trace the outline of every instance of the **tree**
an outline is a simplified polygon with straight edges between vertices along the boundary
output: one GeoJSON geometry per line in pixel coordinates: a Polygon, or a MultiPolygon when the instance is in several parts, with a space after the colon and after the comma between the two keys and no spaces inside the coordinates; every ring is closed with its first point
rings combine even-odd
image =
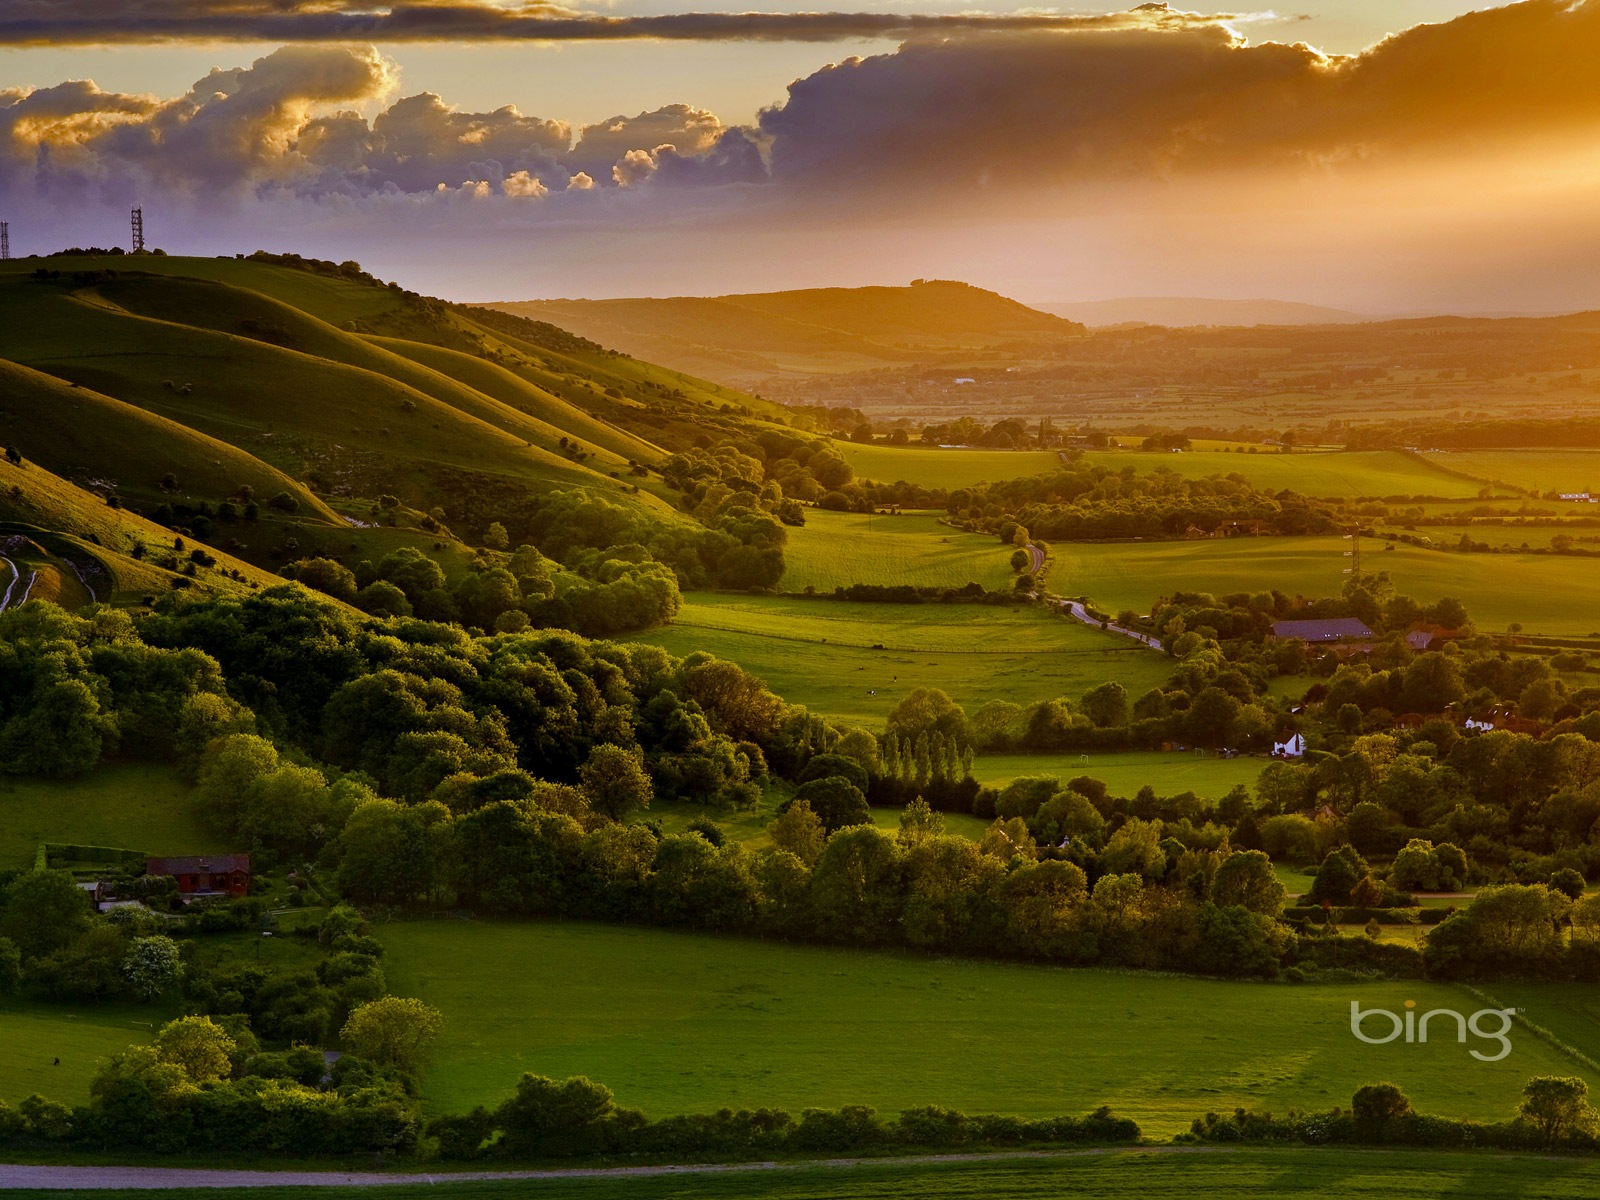
{"type": "Polygon", "coordinates": [[[6,772],[63,777],[87,773],[97,765],[108,740],[115,737],[115,720],[110,714],[103,713],[94,691],[80,678],[64,678],[51,683],[41,682],[22,708],[0,730],[0,762],[6,772]]]}
{"type": "Polygon", "coordinates": [[[135,939],[122,965],[124,974],[135,992],[144,1000],[150,1000],[176,987],[183,977],[184,970],[179,946],[172,938],[158,935],[135,939]]]}
{"type": "Polygon", "coordinates": [[[800,786],[795,793],[794,801],[806,801],[829,834],[846,827],[870,824],[872,819],[870,810],[863,792],[846,777],[837,775],[810,781],[800,786]]]}
{"type": "Polygon", "coordinates": [[[8,938],[0,937],[0,997],[10,996],[16,993],[22,983],[23,975],[20,950],[16,943],[8,938]]]}
{"type": "Polygon", "coordinates": [[[408,1072],[418,1069],[442,1029],[443,1017],[439,1011],[414,997],[387,996],[358,1006],[352,1013],[341,1031],[341,1038],[357,1056],[385,1066],[392,1066],[408,1072]]]}
{"type": "Polygon", "coordinates": [[[226,1078],[232,1071],[231,1056],[236,1046],[235,1039],[208,1016],[187,1016],[168,1023],[158,1033],[155,1044],[156,1053],[160,1060],[178,1066],[190,1082],[197,1085],[226,1078]]]}
{"type": "Polygon", "coordinates": [[[906,695],[889,715],[887,727],[889,734],[913,740],[920,736],[930,736],[936,733],[964,747],[971,738],[965,711],[940,689],[916,688],[906,695]]]}
{"type": "Polygon", "coordinates": [[[1432,842],[1425,839],[1415,838],[1410,840],[1395,856],[1390,872],[1390,882],[1396,888],[1407,891],[1434,891],[1440,888],[1440,865],[1432,842]]]}
{"type": "Polygon", "coordinates": [[[1101,684],[1085,693],[1081,703],[1081,709],[1097,727],[1105,728],[1119,727],[1128,724],[1129,704],[1127,692],[1121,683],[1112,680],[1101,684]]]}
{"type": "Polygon", "coordinates": [[[584,793],[592,809],[618,821],[636,809],[649,807],[653,792],[651,780],[643,767],[639,751],[603,743],[592,750],[587,761],[578,769],[584,793]]]}
{"type": "Polygon", "coordinates": [[[793,854],[809,867],[814,864],[824,848],[827,835],[822,823],[806,800],[795,798],[767,828],[773,842],[778,847],[793,854]]]}
{"type": "Polygon", "coordinates": [[[1239,906],[1274,918],[1281,909],[1285,895],[1285,889],[1267,855],[1257,850],[1231,853],[1219,866],[1212,884],[1212,900],[1219,906],[1239,906]]]}
{"type": "Polygon", "coordinates": [[[1161,835],[1161,822],[1130,818],[1112,836],[1100,858],[1101,870],[1108,874],[1135,874],[1151,880],[1159,879],[1166,867],[1167,857],[1160,845],[1161,835]]]}
{"type": "Polygon", "coordinates": [[[503,1102],[494,1116],[502,1131],[502,1147],[511,1157],[554,1153],[578,1153],[592,1147],[605,1125],[619,1115],[611,1090],[584,1077],[572,1077],[560,1082],[526,1072],[518,1081],[514,1095],[503,1102]]]}
{"type": "Polygon", "coordinates": [[[6,461],[12,465],[20,467],[23,463],[23,458],[19,450],[14,446],[6,446],[5,453],[6,461]]]}
{"type": "Polygon", "coordinates": [[[90,924],[91,914],[85,892],[77,887],[71,875],[64,871],[43,870],[25,874],[12,883],[0,923],[0,936],[8,937],[19,947],[25,959],[31,959],[68,945],[90,924]]]}
{"type": "Polygon", "coordinates": [[[1311,904],[1327,903],[1341,905],[1350,903],[1352,891],[1366,873],[1366,863],[1351,846],[1341,846],[1329,852],[1317,872],[1311,889],[1305,897],[1305,902],[1311,904]]]}
{"type": "Polygon", "coordinates": [[[933,811],[922,797],[918,797],[904,807],[899,820],[899,838],[908,845],[915,845],[929,838],[942,835],[944,831],[944,819],[942,815],[933,811]]]}
{"type": "Polygon", "coordinates": [[[1546,1147],[1552,1147],[1562,1140],[1575,1135],[1593,1135],[1600,1126],[1595,1109],[1587,1100],[1588,1083],[1580,1077],[1541,1076],[1530,1079],[1524,1088],[1519,1118],[1534,1127],[1546,1147]]]}
{"type": "Polygon", "coordinates": [[[483,545],[488,549],[502,551],[509,546],[509,537],[506,527],[500,521],[492,521],[487,527],[483,536],[483,545]]]}
{"type": "Polygon", "coordinates": [[[1359,1124],[1369,1127],[1382,1127],[1389,1122],[1414,1115],[1411,1103],[1402,1090],[1392,1083],[1382,1082],[1363,1086],[1356,1091],[1352,1099],[1351,1113],[1359,1124]]]}
{"type": "Polygon", "coordinates": [[[358,589],[355,574],[337,561],[324,557],[301,559],[293,565],[291,577],[310,588],[351,604],[356,602],[358,589]]]}

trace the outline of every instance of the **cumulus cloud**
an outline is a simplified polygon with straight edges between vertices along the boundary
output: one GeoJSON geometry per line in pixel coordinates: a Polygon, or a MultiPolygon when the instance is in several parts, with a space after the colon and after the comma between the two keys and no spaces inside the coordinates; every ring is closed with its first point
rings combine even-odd
{"type": "Polygon", "coordinates": [[[125,195],[142,187],[221,200],[229,194],[276,192],[317,197],[456,193],[461,180],[476,194],[537,199],[554,189],[584,192],[602,178],[620,186],[640,186],[659,172],[670,182],[716,183],[764,177],[764,165],[754,144],[704,110],[681,104],[585,127],[576,139],[566,123],[522,114],[511,105],[486,113],[460,111],[429,92],[394,100],[370,121],[346,106],[383,101],[396,89],[394,65],[372,48],[287,46],[243,68],[212,71],[182,96],[169,99],[104,92],[88,81],[0,93],[0,179],[9,189],[125,195]]]}
{"type": "Polygon", "coordinates": [[[1122,14],[994,13],[931,14],[806,12],[687,13],[646,16],[599,16],[536,0],[507,5],[490,0],[441,0],[374,6],[367,0],[8,0],[0,21],[0,45],[46,45],[229,40],[283,42],[374,40],[379,42],[673,40],[714,41],[834,41],[988,30],[1076,30],[1096,28],[1176,28],[1217,19],[1173,10],[1163,3],[1147,3],[1122,14]]]}

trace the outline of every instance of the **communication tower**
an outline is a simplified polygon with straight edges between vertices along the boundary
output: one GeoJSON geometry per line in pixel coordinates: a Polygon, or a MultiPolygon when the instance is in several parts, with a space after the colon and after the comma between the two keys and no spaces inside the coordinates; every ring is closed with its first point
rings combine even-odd
{"type": "Polygon", "coordinates": [[[144,232],[141,207],[134,207],[131,212],[132,252],[141,253],[145,250],[144,239],[144,232]]]}

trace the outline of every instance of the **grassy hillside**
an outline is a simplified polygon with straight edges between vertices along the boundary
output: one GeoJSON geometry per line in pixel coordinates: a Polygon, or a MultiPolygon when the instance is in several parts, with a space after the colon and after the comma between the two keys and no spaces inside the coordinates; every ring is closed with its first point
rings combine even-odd
{"type": "Polygon", "coordinates": [[[195,549],[203,549],[217,560],[214,566],[197,566],[187,583],[201,592],[232,592],[283,581],[279,578],[235,555],[187,538],[184,554],[171,553],[173,568],[160,565],[175,540],[172,531],[129,511],[108,506],[103,498],[58,477],[36,463],[13,464],[0,460],[0,547],[12,538],[22,539],[6,556],[25,568],[49,572],[67,592],[34,591],[33,598],[53,599],[69,608],[97,599],[126,600],[167,591],[180,576],[181,562],[195,549]],[[90,587],[73,591],[69,585],[82,575],[90,577],[90,587]],[[139,546],[146,552],[135,558],[139,546]]]}
{"type": "Polygon", "coordinates": [[[1010,549],[991,537],[968,533],[939,523],[937,514],[909,513],[893,517],[809,509],[805,526],[789,530],[786,552],[787,567],[782,584],[785,591],[800,592],[811,586],[820,592],[856,583],[960,588],[973,581],[993,590],[1011,586],[1010,549]]]}
{"type": "MultiPolygon", "coordinates": [[[[1403,1000],[1473,1012],[1482,1005],[1463,989],[1436,983],[1280,985],[953,960],[778,944],[662,931],[566,923],[410,922],[379,927],[390,985],[442,1008],[447,1022],[424,1093],[440,1109],[458,1110],[504,1097],[524,1069],[555,1076],[586,1073],[653,1115],[731,1107],[868,1104],[889,1112],[919,1104],[1042,1115],[1108,1104],[1155,1136],[1177,1134],[1199,1113],[1245,1106],[1326,1108],[1347,1103],[1356,1086],[1382,1078],[1399,1084],[1422,1112],[1495,1118],[1510,1114],[1529,1075],[1588,1073],[1530,1035],[1513,1036],[1515,1053],[1498,1063],[1479,1063],[1454,1041],[1376,1046],[1354,1043],[1348,1029],[1349,1001],[1398,1008],[1403,1000]],[[1040,1057],[1017,1048],[1056,1042],[1070,1048],[1070,1066],[1042,1070],[1040,1057]]],[[[1579,1045],[1590,1055],[1600,1049],[1598,1029],[1579,1045]]],[[[1535,996],[1527,1016],[1538,1023],[1544,1010],[1535,996]]]]}
{"type": "Polygon", "coordinates": [[[692,593],[671,626],[635,636],[682,656],[699,649],[737,662],[759,675],[780,695],[826,716],[878,730],[899,700],[915,687],[941,687],[971,712],[992,699],[1025,704],[1062,695],[1076,696],[1109,678],[1117,678],[1134,697],[1164,681],[1171,672],[1170,659],[1116,636],[1036,609],[965,605],[856,604],[822,599],[737,597],[692,593]]]}
{"type": "Polygon", "coordinates": [[[1429,461],[1398,451],[1324,451],[1248,454],[1194,449],[1180,453],[1154,453],[1131,451],[1088,451],[1083,455],[1086,462],[1118,470],[1132,466],[1140,475],[1163,468],[1189,479],[1237,473],[1259,488],[1277,491],[1287,489],[1309,496],[1333,498],[1357,498],[1419,495],[1460,499],[1476,497],[1483,485],[1436,468],[1429,461]]]}
{"type": "Polygon", "coordinates": [[[1082,326],[965,284],[938,281],[903,287],[829,288],[758,294],[650,299],[526,301],[495,304],[496,309],[552,322],[629,353],[680,368],[735,380],[788,371],[847,371],[911,362],[930,352],[945,353],[1023,339],[1057,339],[1082,333],[1082,326]]]}
{"type": "Polygon", "coordinates": [[[298,481],[252,455],[165,417],[0,357],[0,393],[5,397],[0,414],[0,443],[20,447],[28,459],[40,463],[58,475],[123,495],[149,499],[164,495],[159,482],[169,474],[178,480],[174,491],[219,501],[248,486],[263,500],[287,491],[307,513],[336,523],[337,516],[298,481]]]}

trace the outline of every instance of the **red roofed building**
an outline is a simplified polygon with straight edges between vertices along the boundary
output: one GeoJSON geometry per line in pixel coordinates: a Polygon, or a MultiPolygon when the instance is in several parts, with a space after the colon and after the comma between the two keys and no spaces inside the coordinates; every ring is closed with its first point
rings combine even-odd
{"type": "Polygon", "coordinates": [[[197,897],[218,896],[242,897],[248,895],[250,883],[250,862],[248,854],[150,858],[146,864],[146,875],[171,876],[176,879],[180,894],[197,897]]]}

